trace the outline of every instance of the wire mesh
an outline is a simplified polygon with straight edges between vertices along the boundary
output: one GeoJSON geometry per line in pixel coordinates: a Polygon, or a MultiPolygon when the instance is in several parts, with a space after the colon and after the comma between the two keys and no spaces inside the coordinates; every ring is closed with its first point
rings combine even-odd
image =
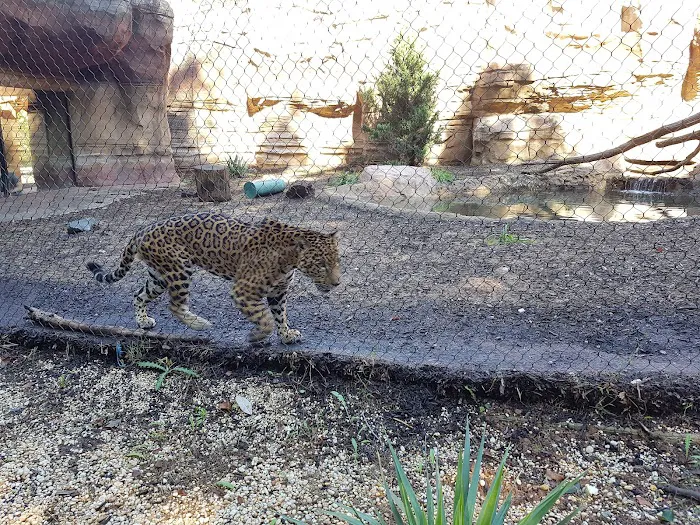
{"type": "MultiPolygon", "coordinates": [[[[645,376],[660,372],[691,379],[698,376],[698,233],[694,150],[700,45],[697,6],[672,3],[538,1],[298,1],[136,0],[51,2],[11,0],[0,5],[0,101],[2,196],[0,200],[0,323],[7,329],[25,324],[25,304],[94,326],[113,325],[137,329],[132,300],[148,277],[145,265],[137,264],[119,283],[97,283],[85,265],[92,260],[114,270],[128,241],[140,228],[173,216],[211,210],[255,224],[267,216],[296,228],[340,233],[341,283],[328,294],[319,292],[302,272],[295,272],[288,294],[289,325],[304,334],[297,348],[416,365],[441,365],[455,370],[645,376]]],[[[195,274],[189,300],[190,310],[214,323],[202,336],[231,347],[242,347],[253,324],[234,306],[226,279],[201,271],[195,274]]],[[[155,333],[193,335],[161,299],[148,305],[155,333]]],[[[251,262],[249,276],[272,270],[268,260],[251,262]]],[[[284,247],[273,244],[269,257],[280,257],[284,247]]],[[[231,260],[249,248],[236,244],[231,260]]],[[[180,238],[171,234],[163,240],[176,246],[180,238]]],[[[195,258],[207,258],[203,246],[195,258]]]]}

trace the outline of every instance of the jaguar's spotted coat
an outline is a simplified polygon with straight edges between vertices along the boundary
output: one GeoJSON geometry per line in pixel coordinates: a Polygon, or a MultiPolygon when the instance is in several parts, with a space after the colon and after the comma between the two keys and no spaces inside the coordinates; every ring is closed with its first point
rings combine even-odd
{"type": "Polygon", "coordinates": [[[300,341],[301,333],[288,327],[286,308],[288,287],[295,268],[310,277],[320,290],[327,292],[340,283],[340,268],[337,232],[328,234],[288,225],[268,218],[254,225],[218,213],[198,213],[167,218],[144,227],[133,236],[124,249],[119,267],[112,272],[103,271],[102,266],[92,261],[86,264],[99,282],[112,283],[124,277],[135,260],[141,260],[148,266],[149,278],[137,292],[133,301],[137,325],[144,329],[152,329],[157,322],[147,314],[147,304],[167,291],[170,298],[169,308],[176,318],[191,328],[198,330],[209,328],[212,323],[190,311],[188,301],[191,278],[197,267],[234,282],[231,293],[236,305],[247,319],[255,324],[248,337],[250,342],[261,342],[268,338],[275,326],[282,342],[288,344],[300,341]]]}

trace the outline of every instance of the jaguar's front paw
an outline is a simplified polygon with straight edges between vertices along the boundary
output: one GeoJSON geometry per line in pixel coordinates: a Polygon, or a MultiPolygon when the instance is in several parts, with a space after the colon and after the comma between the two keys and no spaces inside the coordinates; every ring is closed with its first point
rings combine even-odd
{"type": "Polygon", "coordinates": [[[153,329],[156,325],[156,320],[152,317],[148,316],[146,316],[142,318],[137,318],[137,325],[138,325],[140,329],[148,330],[153,329]]]}
{"type": "Polygon", "coordinates": [[[279,334],[281,342],[286,345],[295,344],[301,341],[302,335],[300,331],[295,329],[288,329],[280,332],[279,334]]]}

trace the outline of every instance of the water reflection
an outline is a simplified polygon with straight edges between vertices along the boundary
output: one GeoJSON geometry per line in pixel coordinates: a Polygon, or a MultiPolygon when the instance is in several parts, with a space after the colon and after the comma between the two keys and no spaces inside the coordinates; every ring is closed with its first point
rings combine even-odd
{"type": "Polygon", "coordinates": [[[605,192],[577,191],[568,190],[536,193],[521,192],[514,194],[452,202],[441,210],[462,215],[507,219],[527,217],[549,220],[573,220],[591,222],[649,222],[665,219],[700,215],[700,204],[694,196],[618,190],[605,192]]]}

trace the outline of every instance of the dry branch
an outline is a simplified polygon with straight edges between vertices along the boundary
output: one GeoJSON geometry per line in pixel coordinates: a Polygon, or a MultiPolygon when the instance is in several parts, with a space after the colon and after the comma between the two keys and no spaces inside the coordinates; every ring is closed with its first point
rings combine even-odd
{"type": "Polygon", "coordinates": [[[668,493],[696,500],[696,501],[700,502],[700,491],[695,490],[689,488],[679,487],[672,485],[665,484],[663,485],[658,485],[658,488],[668,493]]]}
{"type": "MultiPolygon", "coordinates": [[[[678,161],[674,159],[641,159],[624,156],[625,161],[631,164],[647,166],[668,166],[676,164],[678,161]]],[[[688,165],[692,165],[696,163],[692,161],[686,161],[685,164],[688,165]]]]}
{"type": "Polygon", "coordinates": [[[671,166],[651,172],[649,172],[642,170],[629,170],[635,172],[651,175],[653,176],[665,173],[669,173],[675,171],[679,169],[684,165],[691,164],[694,157],[700,153],[700,141],[698,141],[698,144],[694,150],[684,159],[677,162],[671,166]]]}
{"type": "MultiPolygon", "coordinates": [[[[644,431],[629,427],[608,426],[593,424],[586,424],[571,422],[563,422],[554,424],[558,427],[577,431],[586,429],[590,429],[607,434],[632,436],[640,438],[645,437],[661,441],[673,443],[684,443],[688,436],[695,442],[700,440],[700,433],[690,433],[682,434],[671,432],[649,430],[644,427],[644,431]]],[[[510,415],[506,416],[498,415],[485,415],[486,421],[493,421],[504,422],[515,426],[524,427],[529,424],[529,419],[522,416],[510,415]]]]}
{"type": "Polygon", "coordinates": [[[674,137],[656,142],[656,146],[660,148],[665,147],[672,145],[678,144],[692,140],[700,140],[700,130],[695,130],[687,134],[674,137]]]}
{"type": "Polygon", "coordinates": [[[156,333],[141,329],[131,329],[119,326],[91,324],[66,319],[54,313],[44,311],[30,306],[24,306],[27,311],[27,318],[36,323],[45,327],[94,335],[107,336],[133,337],[146,338],[170,341],[176,341],[192,343],[207,343],[211,341],[206,338],[194,336],[184,336],[169,334],[156,333]]]}
{"type": "Polygon", "coordinates": [[[662,126],[642,135],[635,137],[624,143],[615,147],[598,153],[578,156],[557,161],[545,162],[548,166],[534,172],[537,174],[542,174],[559,168],[568,165],[578,164],[596,161],[606,159],[621,154],[634,148],[660,138],[668,134],[685,129],[689,127],[700,123],[700,112],[676,122],[662,126]]]}

